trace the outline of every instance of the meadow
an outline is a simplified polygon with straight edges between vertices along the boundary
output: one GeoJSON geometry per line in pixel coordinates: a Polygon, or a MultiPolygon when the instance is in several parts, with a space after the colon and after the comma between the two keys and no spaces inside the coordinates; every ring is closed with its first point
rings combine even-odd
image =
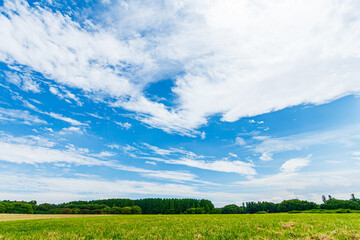
{"type": "Polygon", "coordinates": [[[77,216],[71,219],[69,215],[62,216],[67,218],[0,221],[0,239],[360,239],[360,214],[356,213],[346,214],[296,214],[280,213],[274,214],[208,215],[125,215],[103,216],[77,216]]]}

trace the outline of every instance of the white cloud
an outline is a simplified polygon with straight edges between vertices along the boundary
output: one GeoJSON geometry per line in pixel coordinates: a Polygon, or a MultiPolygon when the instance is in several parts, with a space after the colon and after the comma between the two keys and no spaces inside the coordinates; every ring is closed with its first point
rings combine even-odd
{"type": "MultiPolygon", "coordinates": [[[[360,152],[354,152],[353,155],[355,157],[352,157],[356,160],[360,160],[360,152]]],[[[358,162],[358,165],[360,165],[360,162],[358,162]]]]}
{"type": "Polygon", "coordinates": [[[93,113],[87,113],[88,115],[93,117],[96,118],[100,119],[104,119],[104,117],[98,115],[93,113]]]}
{"type": "Polygon", "coordinates": [[[174,160],[169,160],[165,161],[165,162],[173,164],[179,164],[197,168],[215,171],[225,172],[232,173],[237,173],[243,175],[255,175],[256,173],[255,169],[253,164],[240,161],[217,160],[210,161],[198,160],[196,160],[190,159],[182,158],[184,159],[174,160]]]}
{"type": "Polygon", "coordinates": [[[117,144],[110,144],[112,145],[108,145],[106,146],[112,149],[121,149],[121,146],[117,144]]]}
{"type": "Polygon", "coordinates": [[[169,159],[153,157],[138,157],[141,158],[161,162],[169,164],[183,165],[191,167],[196,168],[214,171],[230,173],[235,173],[243,175],[251,176],[256,174],[256,169],[255,171],[253,163],[248,163],[241,161],[235,160],[237,161],[229,161],[225,159],[221,160],[208,160],[208,161],[197,159],[192,159],[183,157],[178,159],[169,159]]]}
{"type": "Polygon", "coordinates": [[[0,133],[0,141],[6,142],[9,143],[24,144],[31,145],[35,145],[43,147],[52,147],[56,145],[57,144],[53,141],[49,140],[49,139],[38,136],[30,135],[19,137],[15,137],[11,135],[1,132],[0,133]]]}
{"type": "MultiPolygon", "coordinates": [[[[47,115],[53,118],[66,122],[70,123],[71,125],[80,126],[87,126],[87,124],[83,123],[80,122],[80,121],[67,117],[64,116],[58,113],[48,112],[41,111],[39,108],[30,103],[26,100],[20,100],[22,101],[24,106],[34,111],[42,114],[47,115]]],[[[75,128],[77,127],[70,128],[72,127],[63,130],[72,131],[81,130],[80,129],[79,127],[75,128]]],[[[27,111],[23,111],[26,113],[27,113],[27,111]]],[[[80,133],[79,131],[77,132],[80,133]]],[[[1,111],[0,113],[1,115],[1,111]]]]}
{"type": "Polygon", "coordinates": [[[167,170],[162,171],[158,170],[159,171],[153,171],[141,174],[142,176],[154,178],[167,179],[175,180],[180,181],[195,181],[193,180],[197,178],[197,176],[188,172],[184,172],[178,171],[177,172],[171,171],[165,171],[167,170]],[[174,174],[175,173],[177,174],[174,174]]]}
{"type": "Polygon", "coordinates": [[[260,160],[265,161],[269,161],[274,160],[272,158],[272,154],[268,152],[266,152],[262,153],[262,154],[259,158],[260,160]]]}
{"type": "Polygon", "coordinates": [[[75,101],[79,106],[82,106],[83,104],[78,97],[77,97],[72,93],[64,88],[65,87],[60,87],[61,91],[57,88],[53,86],[50,86],[49,91],[53,94],[57,96],[61,99],[65,99],[68,103],[71,103],[70,99],[71,100],[75,101]]]}
{"type": "MultiPolygon", "coordinates": [[[[11,62],[15,61],[20,64],[26,65],[32,67],[35,71],[39,71],[62,84],[80,88],[86,91],[97,91],[101,90],[113,95],[118,96],[122,94],[126,94],[133,90],[127,79],[119,76],[112,70],[108,67],[119,64],[124,66],[120,61],[130,64],[141,64],[144,56],[139,59],[138,51],[134,51],[134,43],[130,42],[127,44],[119,42],[112,36],[106,32],[100,31],[93,33],[88,32],[80,28],[79,24],[72,21],[69,16],[51,12],[40,8],[30,8],[26,2],[18,1],[13,2],[5,1],[5,6],[1,9],[7,14],[8,18],[1,14],[0,22],[2,26],[0,35],[3,40],[0,48],[1,56],[3,61],[11,62]],[[32,44],[29,49],[27,44],[32,44]],[[18,34],[12,34],[15,30],[18,34]]],[[[136,47],[141,48],[138,43],[136,47]]]]}
{"type": "Polygon", "coordinates": [[[237,155],[233,153],[229,153],[230,156],[235,158],[239,157],[237,155]]]}
{"type": "MultiPolygon", "coordinates": [[[[338,169],[340,170],[324,171],[294,172],[281,172],[276,174],[255,178],[251,177],[244,181],[240,181],[235,183],[237,187],[241,187],[245,191],[249,190],[254,191],[261,191],[262,194],[269,196],[273,199],[279,201],[296,197],[317,202],[321,202],[321,195],[325,193],[333,196],[346,198],[350,197],[350,193],[357,192],[357,187],[360,182],[358,176],[360,173],[359,169],[348,170],[338,169]]],[[[258,199],[263,198],[260,195],[258,199]]]]}
{"type": "Polygon", "coordinates": [[[246,143],[244,139],[240,137],[236,137],[235,139],[235,143],[238,145],[242,146],[246,145],[246,143]]]}
{"type": "Polygon", "coordinates": [[[64,121],[76,126],[87,125],[87,124],[82,123],[74,119],[67,117],[62,116],[61,114],[51,112],[49,113],[48,114],[48,115],[56,119],[64,121]]]}
{"type": "Polygon", "coordinates": [[[28,72],[23,73],[25,74],[19,74],[14,72],[4,71],[6,78],[7,81],[12,83],[16,85],[26,92],[31,91],[35,93],[39,93],[41,90],[39,85],[34,79],[33,81],[31,74],[28,72]]]}
{"type": "Polygon", "coordinates": [[[143,143],[143,145],[152,151],[156,154],[164,156],[169,155],[170,155],[177,152],[176,150],[166,149],[162,149],[158,147],[145,143],[143,143]]]}
{"type": "Polygon", "coordinates": [[[196,168],[214,171],[233,173],[237,173],[243,175],[255,175],[256,173],[254,168],[254,164],[241,161],[238,160],[234,161],[230,161],[226,158],[219,160],[214,159],[214,157],[210,156],[197,155],[193,152],[182,149],[172,148],[168,149],[164,149],[145,143],[141,143],[146,148],[144,149],[139,146],[139,149],[129,145],[122,147],[122,151],[126,154],[134,158],[138,158],[160,162],[163,162],[168,164],[183,165],[196,168]],[[161,157],[153,157],[153,153],[158,155],[161,157]],[[150,150],[150,153],[145,150],[150,150]]]}
{"type": "Polygon", "coordinates": [[[251,149],[255,152],[261,154],[260,159],[264,161],[272,160],[272,156],[276,153],[297,150],[301,150],[307,147],[312,146],[329,144],[333,144],[335,143],[347,146],[353,146],[360,138],[360,125],[352,125],[331,130],[323,131],[311,132],[307,132],[300,134],[292,135],[284,137],[275,138],[268,136],[253,136],[252,139],[258,141],[252,145],[247,145],[247,147],[251,149]]]}
{"type": "Polygon", "coordinates": [[[37,93],[38,93],[42,90],[40,90],[40,86],[33,80],[32,80],[30,76],[25,76],[27,77],[23,77],[22,81],[23,81],[22,89],[26,91],[31,91],[37,93]]]}
{"type": "Polygon", "coordinates": [[[43,138],[34,136],[16,137],[2,133],[2,137],[0,137],[0,161],[4,161],[12,163],[23,164],[30,164],[34,165],[39,164],[53,164],[59,166],[64,163],[67,163],[63,166],[79,165],[88,166],[104,166],[122,171],[135,172],[145,177],[163,179],[175,181],[186,181],[201,182],[194,174],[182,171],[147,170],[147,169],[124,165],[114,160],[101,160],[99,159],[113,157],[115,153],[104,151],[97,154],[95,153],[90,153],[88,149],[78,148],[71,144],[67,145],[67,149],[60,149],[52,148],[56,145],[55,143],[43,138]]]}
{"type": "Polygon", "coordinates": [[[115,121],[116,124],[120,126],[120,127],[124,129],[129,130],[132,126],[130,123],[126,122],[119,122],[115,121]]]}
{"type": "MultiPolygon", "coordinates": [[[[61,202],[63,198],[68,199],[68,194],[72,197],[75,195],[84,197],[87,199],[97,199],[107,197],[119,197],[121,196],[125,197],[130,194],[134,194],[170,196],[195,196],[197,191],[194,187],[181,184],[161,183],[136,181],[118,180],[111,181],[99,179],[89,179],[67,178],[43,177],[39,176],[35,177],[7,175],[3,173],[0,177],[0,192],[2,193],[16,190],[18,195],[26,191],[28,193],[21,195],[27,197],[31,188],[31,193],[37,195],[41,193],[51,192],[56,194],[61,199],[52,199],[56,202],[61,202]],[[58,193],[64,193],[66,196],[62,196],[58,193]]],[[[48,201],[47,195],[43,201],[48,201]]],[[[21,199],[17,194],[17,200],[21,199]]]]}
{"type": "Polygon", "coordinates": [[[141,198],[145,196],[170,197],[181,197],[204,198],[212,200],[216,207],[220,207],[226,204],[235,203],[240,205],[242,201],[252,201],[256,200],[267,201],[274,201],[278,202],[284,199],[298,198],[312,201],[321,202],[321,194],[317,193],[316,190],[303,191],[304,186],[321,186],[322,192],[325,191],[338,198],[346,199],[350,197],[349,192],[360,195],[356,187],[359,183],[359,179],[356,176],[360,174],[358,170],[349,171],[329,172],[318,175],[314,174],[302,175],[296,175],[279,178],[275,182],[275,176],[271,179],[263,179],[262,181],[250,180],[231,186],[232,188],[253,189],[257,189],[260,185],[267,187],[259,193],[245,193],[217,191],[205,192],[199,191],[197,187],[183,184],[162,183],[138,181],[132,181],[117,179],[111,181],[92,177],[71,178],[61,177],[50,177],[38,175],[32,176],[16,173],[12,174],[6,173],[0,173],[0,199],[21,200],[37,200],[41,203],[45,202],[58,203],[72,201],[75,199],[88,200],[110,198],[134,198],[134,196],[141,198]],[[331,186],[335,186],[340,187],[344,191],[334,191],[331,186]],[[334,178],[329,178],[329,176],[334,176],[334,178]],[[343,176],[349,176],[349,178],[343,176]]]}
{"type": "Polygon", "coordinates": [[[40,146],[35,146],[31,144],[12,143],[6,142],[0,142],[0,151],[1,153],[0,160],[20,164],[25,163],[30,164],[53,163],[62,162],[74,164],[79,165],[87,165],[91,166],[98,165],[106,165],[107,163],[98,160],[94,158],[88,157],[78,153],[70,151],[54,149],[46,147],[40,146]]]}
{"type": "Polygon", "coordinates": [[[70,126],[72,127],[64,128],[61,130],[59,132],[60,135],[74,134],[74,133],[82,135],[83,134],[84,134],[83,128],[82,130],[80,127],[76,127],[70,126]]]}
{"type": "Polygon", "coordinates": [[[305,158],[296,158],[288,160],[280,167],[280,170],[283,172],[295,172],[302,168],[303,167],[308,166],[310,162],[310,159],[311,155],[310,155],[305,158]]]}
{"type": "Polygon", "coordinates": [[[163,197],[168,198],[172,197],[189,198],[204,198],[213,200],[216,206],[219,207],[227,203],[234,203],[234,199],[251,199],[255,198],[255,194],[230,193],[219,191],[209,193],[199,191],[197,187],[183,184],[164,183],[137,181],[132,181],[117,179],[111,181],[97,178],[87,178],[89,177],[76,178],[36,176],[37,177],[21,174],[0,174],[0,199],[21,200],[36,200],[41,203],[45,202],[56,203],[71,201],[76,199],[88,200],[110,198],[134,198],[134,195],[140,198],[146,196],[163,197]]]}
{"type": "Polygon", "coordinates": [[[115,156],[116,154],[111,152],[105,151],[103,151],[97,154],[92,154],[92,156],[100,158],[106,158],[115,156]]]}
{"type": "Polygon", "coordinates": [[[152,161],[145,161],[146,164],[157,165],[157,163],[152,161]]]}
{"type": "Polygon", "coordinates": [[[33,8],[20,1],[5,1],[0,18],[1,30],[0,59],[5,62],[26,65],[63,85],[79,88],[86,92],[99,95],[104,94],[114,98],[113,105],[137,112],[137,119],[153,127],[186,135],[202,135],[193,129],[207,123],[207,118],[216,114],[221,115],[223,121],[235,121],[242,117],[253,116],[301,104],[321,104],[360,91],[360,53],[359,6],[356,0],[331,0],[262,2],[226,0],[196,1],[185,0],[181,2],[132,1],[125,4],[122,2],[112,8],[114,12],[104,13],[108,31],[95,25],[89,32],[67,16],[37,7],[33,8]],[[176,83],[172,89],[177,105],[169,107],[144,97],[143,88],[146,84],[166,78],[175,79],[176,83]]]}
{"type": "Polygon", "coordinates": [[[37,116],[32,115],[27,111],[15,109],[9,109],[1,108],[0,106],[0,121],[10,121],[10,122],[14,121],[19,122],[30,125],[35,124],[47,124],[47,122],[41,119],[37,116]]]}

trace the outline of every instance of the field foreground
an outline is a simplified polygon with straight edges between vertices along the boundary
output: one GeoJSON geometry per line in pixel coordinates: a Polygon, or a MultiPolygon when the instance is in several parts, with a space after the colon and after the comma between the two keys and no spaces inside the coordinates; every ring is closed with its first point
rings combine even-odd
{"type": "Polygon", "coordinates": [[[0,222],[0,239],[325,239],[360,239],[360,214],[264,214],[262,215],[122,215],[96,217],[68,215],[67,218],[8,221],[0,222]]]}

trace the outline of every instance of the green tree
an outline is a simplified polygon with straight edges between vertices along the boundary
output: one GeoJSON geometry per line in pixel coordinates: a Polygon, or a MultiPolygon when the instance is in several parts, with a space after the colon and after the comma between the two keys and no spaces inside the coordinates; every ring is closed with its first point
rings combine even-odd
{"type": "Polygon", "coordinates": [[[5,213],[6,209],[5,204],[0,202],[0,213],[5,213]]]}
{"type": "Polygon", "coordinates": [[[131,214],[132,213],[131,210],[132,212],[132,207],[123,207],[121,211],[121,214],[131,214]]]}
{"type": "Polygon", "coordinates": [[[138,206],[135,206],[131,207],[131,213],[134,214],[141,214],[142,212],[141,208],[138,206]]]}
{"type": "Polygon", "coordinates": [[[236,214],[240,213],[240,209],[239,206],[238,206],[234,204],[229,204],[231,205],[227,205],[223,207],[221,213],[224,214],[236,214]]]}
{"type": "Polygon", "coordinates": [[[72,210],[69,208],[65,208],[61,210],[60,213],[61,214],[72,214],[72,210]]]}

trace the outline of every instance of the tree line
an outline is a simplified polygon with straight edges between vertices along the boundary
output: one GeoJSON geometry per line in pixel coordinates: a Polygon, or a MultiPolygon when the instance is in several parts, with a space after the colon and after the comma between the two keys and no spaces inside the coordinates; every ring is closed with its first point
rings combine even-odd
{"type": "Polygon", "coordinates": [[[150,198],[133,200],[129,199],[110,199],[86,201],[75,201],[67,203],[55,204],[51,204],[47,203],[39,204],[35,201],[26,202],[24,201],[7,201],[9,200],[0,201],[0,213],[47,214],[244,214],[289,212],[304,211],[346,209],[353,210],[360,210],[360,199],[358,199],[352,194],[350,200],[341,200],[333,198],[329,195],[328,198],[322,196],[323,203],[319,204],[303,200],[294,199],[290,200],[285,200],[280,203],[264,202],[248,202],[244,203],[240,206],[233,204],[227,205],[221,208],[215,208],[213,204],[210,200],[202,199],[172,199],[150,198]]]}

